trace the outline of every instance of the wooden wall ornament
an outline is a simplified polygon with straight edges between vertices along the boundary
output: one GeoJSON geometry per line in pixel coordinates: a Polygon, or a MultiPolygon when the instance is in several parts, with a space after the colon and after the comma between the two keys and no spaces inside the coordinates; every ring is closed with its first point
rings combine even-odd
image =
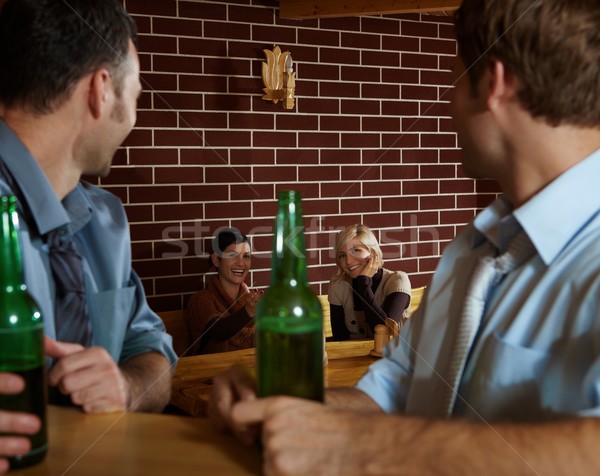
{"type": "Polygon", "coordinates": [[[262,63],[262,77],[264,86],[263,91],[264,91],[263,100],[271,101],[275,104],[282,100],[283,109],[293,109],[295,102],[295,74],[293,70],[293,63],[290,51],[282,52],[279,46],[274,46],[273,50],[263,49],[267,61],[262,63]]]}

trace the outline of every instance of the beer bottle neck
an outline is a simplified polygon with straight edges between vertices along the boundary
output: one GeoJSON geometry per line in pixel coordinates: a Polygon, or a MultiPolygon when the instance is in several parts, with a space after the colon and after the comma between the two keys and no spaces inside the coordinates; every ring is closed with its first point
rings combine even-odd
{"type": "Polygon", "coordinates": [[[279,193],[278,212],[275,223],[275,228],[272,263],[272,284],[284,284],[294,286],[308,284],[307,271],[307,264],[300,198],[299,193],[292,191],[279,193]]]}
{"type": "Polygon", "coordinates": [[[19,238],[19,228],[18,215],[16,211],[16,201],[14,196],[0,196],[0,203],[0,292],[11,292],[22,287],[24,283],[22,259],[19,238]]]}

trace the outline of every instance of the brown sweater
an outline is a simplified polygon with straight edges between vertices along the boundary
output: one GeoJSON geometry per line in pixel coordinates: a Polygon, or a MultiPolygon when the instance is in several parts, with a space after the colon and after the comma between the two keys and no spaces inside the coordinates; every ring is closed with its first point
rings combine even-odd
{"type": "Polygon", "coordinates": [[[190,355],[229,351],[254,347],[254,336],[255,332],[254,319],[248,315],[245,309],[248,295],[248,288],[245,284],[241,285],[237,300],[233,301],[226,294],[218,278],[214,276],[206,289],[195,294],[189,299],[186,315],[186,320],[193,344],[190,355]]]}

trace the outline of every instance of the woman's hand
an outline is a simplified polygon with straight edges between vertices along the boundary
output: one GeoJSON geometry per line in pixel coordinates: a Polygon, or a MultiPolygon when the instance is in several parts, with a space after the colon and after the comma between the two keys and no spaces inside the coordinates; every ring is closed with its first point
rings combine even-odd
{"type": "Polygon", "coordinates": [[[265,292],[261,290],[250,290],[248,296],[245,308],[249,316],[254,317],[256,313],[256,307],[258,302],[260,298],[265,292]]]}
{"type": "Polygon", "coordinates": [[[364,267],[360,273],[359,275],[366,276],[370,278],[371,278],[377,273],[378,269],[377,265],[376,264],[376,260],[371,256],[367,258],[366,258],[364,267]]]}

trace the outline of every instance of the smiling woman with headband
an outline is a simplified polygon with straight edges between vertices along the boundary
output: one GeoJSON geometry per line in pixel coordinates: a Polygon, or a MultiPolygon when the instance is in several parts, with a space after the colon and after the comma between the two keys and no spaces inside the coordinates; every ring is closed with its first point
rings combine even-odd
{"type": "Polygon", "coordinates": [[[251,250],[248,237],[234,227],[220,230],[213,238],[212,243],[211,263],[218,269],[218,275],[211,279],[206,289],[195,294],[189,299],[186,317],[193,344],[191,355],[235,350],[254,347],[254,337],[255,331],[254,320],[257,302],[263,291],[250,290],[244,282],[251,267],[251,250]]]}
{"type": "Polygon", "coordinates": [[[375,325],[385,324],[388,318],[395,321],[400,329],[410,302],[411,286],[407,273],[399,271],[391,271],[383,268],[382,253],[376,238],[367,225],[356,224],[347,227],[338,233],[335,244],[335,254],[338,273],[330,282],[328,298],[330,303],[333,340],[343,340],[363,338],[373,338],[375,325]]]}

